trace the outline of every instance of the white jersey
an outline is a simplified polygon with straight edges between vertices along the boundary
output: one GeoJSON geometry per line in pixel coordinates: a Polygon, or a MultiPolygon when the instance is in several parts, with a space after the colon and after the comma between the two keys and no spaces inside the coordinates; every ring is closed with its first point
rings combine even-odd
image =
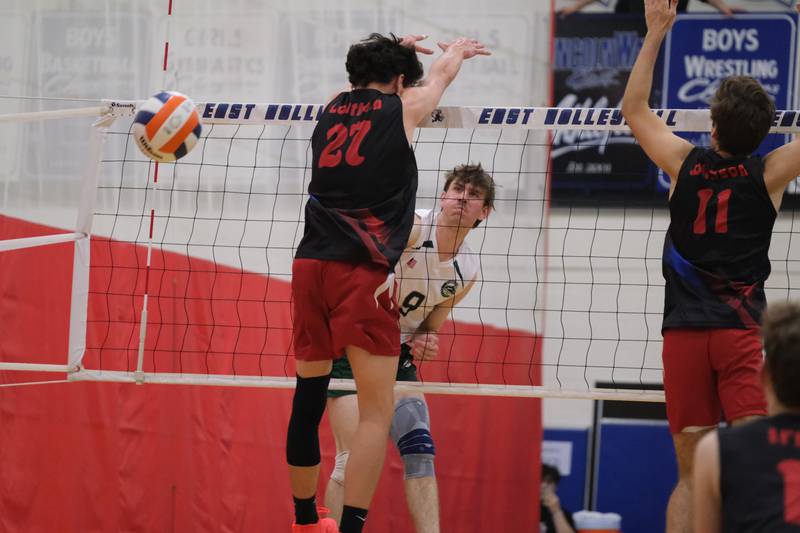
{"type": "Polygon", "coordinates": [[[406,248],[397,264],[397,279],[399,286],[398,300],[400,311],[401,342],[407,342],[420,325],[436,306],[462,293],[469,284],[478,278],[480,270],[479,257],[463,242],[454,257],[445,261],[439,259],[435,228],[435,216],[432,210],[417,210],[416,214],[420,219],[420,232],[418,238],[406,248]]]}

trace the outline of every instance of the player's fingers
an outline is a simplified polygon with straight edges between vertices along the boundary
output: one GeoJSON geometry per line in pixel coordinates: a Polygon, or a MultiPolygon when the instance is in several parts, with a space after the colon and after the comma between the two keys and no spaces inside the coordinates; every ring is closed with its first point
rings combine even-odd
{"type": "Polygon", "coordinates": [[[439,349],[438,340],[434,338],[434,339],[429,342],[426,346],[426,359],[434,359],[438,354],[439,349]]]}
{"type": "Polygon", "coordinates": [[[416,43],[427,38],[427,35],[415,34],[410,34],[405,36],[400,40],[400,44],[410,48],[414,48],[416,52],[429,53],[426,51],[430,49],[419,47],[416,43]]]}
{"type": "Polygon", "coordinates": [[[415,352],[420,353],[424,351],[426,344],[424,338],[422,338],[416,337],[412,342],[412,351],[417,351],[415,352]]]}
{"type": "Polygon", "coordinates": [[[423,54],[430,55],[434,53],[434,50],[424,47],[417,45],[415,47],[415,51],[423,54]]]}

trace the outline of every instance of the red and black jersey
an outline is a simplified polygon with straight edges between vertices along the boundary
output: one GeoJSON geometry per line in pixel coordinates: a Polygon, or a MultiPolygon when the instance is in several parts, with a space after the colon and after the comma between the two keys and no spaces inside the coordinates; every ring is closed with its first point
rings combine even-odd
{"type": "Polygon", "coordinates": [[[360,89],[339,94],[327,105],[312,136],[313,165],[308,200],[305,210],[305,231],[295,257],[358,262],[372,262],[393,269],[405,247],[413,226],[417,179],[416,159],[405,132],[401,99],[396,94],[386,94],[373,89],[360,89]]]}
{"type": "Polygon", "coordinates": [[[666,286],[663,328],[679,327],[714,328],[746,328],[759,326],[766,303],[764,285],[771,269],[768,253],[776,212],[764,183],[764,163],[760,157],[741,157],[725,159],[712,150],[694,148],[683,163],[669,204],[671,220],[664,246],[662,265],[666,286]]]}
{"type": "Polygon", "coordinates": [[[721,514],[723,533],[767,532],[772,533],[800,533],[800,415],[778,415],[732,428],[719,430],[721,514]]]}

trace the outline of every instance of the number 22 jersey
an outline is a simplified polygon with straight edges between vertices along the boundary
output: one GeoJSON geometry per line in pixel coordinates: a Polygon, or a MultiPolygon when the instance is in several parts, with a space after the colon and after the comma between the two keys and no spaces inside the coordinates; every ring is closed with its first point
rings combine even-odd
{"type": "Polygon", "coordinates": [[[664,246],[662,266],[666,284],[663,328],[749,328],[759,326],[766,303],[764,284],[771,270],[768,252],[773,228],[777,213],[767,191],[763,176],[764,164],[760,157],[738,157],[724,159],[711,149],[693,148],[681,167],[678,180],[669,203],[670,223],[664,246]]]}
{"type": "Polygon", "coordinates": [[[404,128],[402,102],[396,94],[386,94],[374,89],[357,89],[341,93],[326,106],[312,135],[313,168],[305,214],[304,235],[297,249],[296,257],[361,263],[366,262],[384,266],[391,272],[407,244],[414,220],[414,210],[417,185],[417,169],[415,157],[404,128]]]}

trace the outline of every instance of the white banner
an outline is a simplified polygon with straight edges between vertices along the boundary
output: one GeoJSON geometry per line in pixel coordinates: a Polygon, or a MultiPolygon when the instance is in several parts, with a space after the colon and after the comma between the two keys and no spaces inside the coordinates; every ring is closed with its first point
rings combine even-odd
{"type": "MultiPolygon", "coordinates": [[[[425,128],[512,128],[555,131],[582,130],[630,131],[619,108],[572,108],[494,106],[490,107],[439,107],[419,126],[425,128]]],[[[324,109],[324,104],[264,103],[230,102],[209,102],[196,105],[203,124],[238,125],[291,125],[314,124],[324,109]]],[[[708,132],[711,128],[709,109],[658,109],[653,111],[674,131],[689,132],[708,132]]],[[[776,112],[771,133],[797,133],[800,129],[800,110],[781,110],[776,112]]],[[[140,102],[114,101],[109,103],[113,115],[118,117],[135,115],[136,108],[140,102]]]]}

